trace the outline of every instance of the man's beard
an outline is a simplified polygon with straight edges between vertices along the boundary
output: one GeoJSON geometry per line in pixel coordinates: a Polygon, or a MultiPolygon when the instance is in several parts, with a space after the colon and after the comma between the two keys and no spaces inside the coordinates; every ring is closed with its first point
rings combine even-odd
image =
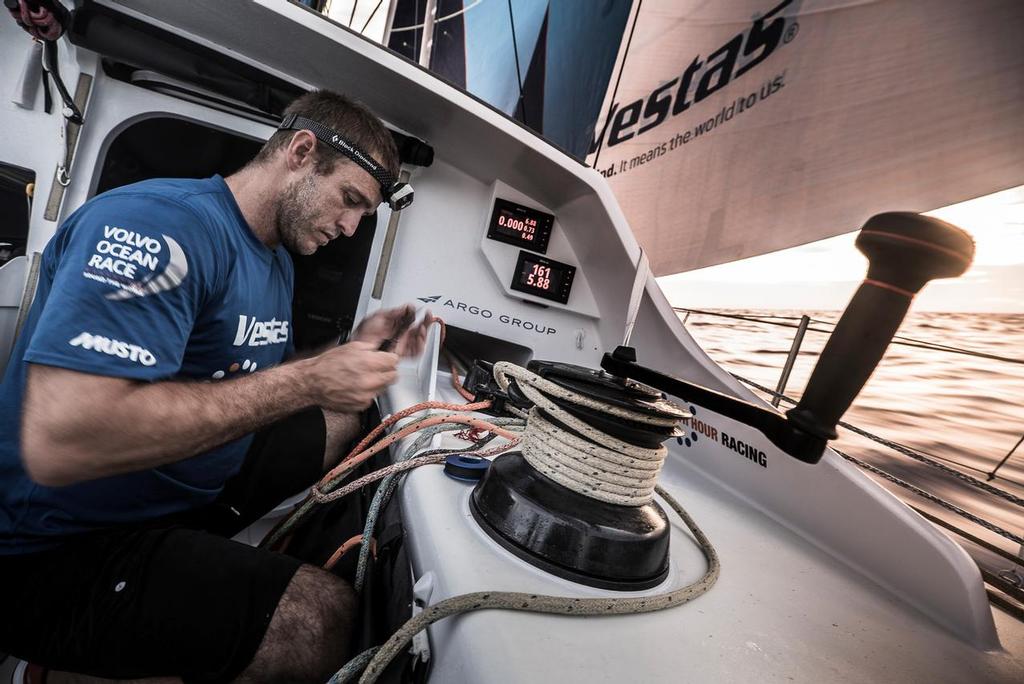
{"type": "Polygon", "coordinates": [[[315,223],[317,206],[315,200],[317,193],[313,172],[301,179],[295,181],[285,189],[279,201],[275,218],[275,228],[282,244],[291,251],[302,254],[310,254],[317,250],[315,246],[307,251],[302,248],[302,236],[309,226],[315,223]]]}

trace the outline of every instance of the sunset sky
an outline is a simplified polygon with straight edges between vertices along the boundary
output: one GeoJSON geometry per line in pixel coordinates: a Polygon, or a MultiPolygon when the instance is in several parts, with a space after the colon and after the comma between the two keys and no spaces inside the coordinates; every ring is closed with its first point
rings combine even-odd
{"type": "MultiPolygon", "coordinates": [[[[672,305],[690,308],[733,308],[811,310],[842,310],[866,273],[867,261],[854,246],[855,232],[806,245],[744,260],[660,278],[659,282],[672,305]]],[[[976,259],[965,275],[957,279],[931,281],[915,300],[914,309],[922,311],[1024,312],[1024,185],[928,213],[965,229],[975,238],[976,259]]]]}

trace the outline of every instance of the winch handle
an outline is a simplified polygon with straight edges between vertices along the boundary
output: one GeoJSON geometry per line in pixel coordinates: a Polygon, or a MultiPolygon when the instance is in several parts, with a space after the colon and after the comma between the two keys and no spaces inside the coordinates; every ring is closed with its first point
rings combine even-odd
{"type": "Polygon", "coordinates": [[[889,212],[874,216],[865,223],[856,240],[856,247],[870,260],[867,276],[852,298],[821,354],[799,403],[785,415],[798,430],[826,440],[836,438],[836,425],[874,371],[903,320],[913,298],[928,281],[939,278],[957,277],[965,272],[973,260],[975,243],[969,234],[957,227],[938,219],[908,212],[889,212]]]}

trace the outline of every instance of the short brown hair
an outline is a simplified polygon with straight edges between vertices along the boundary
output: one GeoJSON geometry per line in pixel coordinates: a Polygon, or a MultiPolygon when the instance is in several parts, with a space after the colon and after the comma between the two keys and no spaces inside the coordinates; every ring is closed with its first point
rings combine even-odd
{"type": "MultiPolygon", "coordinates": [[[[399,173],[399,156],[393,137],[377,116],[364,105],[332,91],[319,90],[307,93],[294,100],[284,111],[283,116],[293,114],[316,121],[340,134],[373,156],[397,180],[399,173]]],[[[252,161],[258,164],[268,161],[278,150],[286,146],[296,131],[292,130],[277,130],[266,142],[252,161]]],[[[328,174],[332,172],[337,161],[344,158],[342,154],[325,144],[318,144],[315,170],[319,174],[328,174]]]]}

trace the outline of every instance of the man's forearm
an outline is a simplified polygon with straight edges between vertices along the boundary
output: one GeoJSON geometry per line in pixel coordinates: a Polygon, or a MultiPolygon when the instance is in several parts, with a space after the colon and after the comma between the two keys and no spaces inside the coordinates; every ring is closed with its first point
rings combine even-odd
{"type": "Polygon", "coordinates": [[[33,394],[26,403],[26,429],[23,434],[23,453],[43,449],[50,457],[40,472],[32,474],[45,484],[59,485],[153,467],[187,458],[254,431],[269,423],[314,404],[311,393],[304,382],[302,362],[295,362],[225,382],[162,382],[147,384],[112,378],[93,379],[93,401],[83,403],[69,415],[53,415],[43,397],[52,396],[46,375],[60,369],[33,366],[30,387],[33,394]],[[46,426],[45,434],[33,434],[32,425],[46,426]]]}

